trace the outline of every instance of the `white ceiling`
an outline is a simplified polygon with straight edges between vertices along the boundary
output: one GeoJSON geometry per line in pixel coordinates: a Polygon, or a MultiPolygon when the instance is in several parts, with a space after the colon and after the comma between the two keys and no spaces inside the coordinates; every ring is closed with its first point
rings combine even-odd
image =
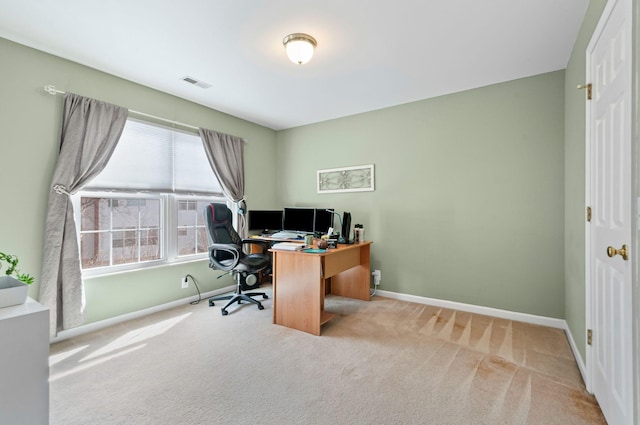
{"type": "Polygon", "coordinates": [[[1,0],[0,5],[0,36],[277,130],[359,113],[565,68],[589,0],[323,0],[1,0]],[[292,32],[305,32],[316,38],[318,45],[313,60],[301,66],[289,62],[282,45],[282,38],[292,32]],[[202,89],[180,80],[186,75],[212,84],[212,88],[202,89]]]}

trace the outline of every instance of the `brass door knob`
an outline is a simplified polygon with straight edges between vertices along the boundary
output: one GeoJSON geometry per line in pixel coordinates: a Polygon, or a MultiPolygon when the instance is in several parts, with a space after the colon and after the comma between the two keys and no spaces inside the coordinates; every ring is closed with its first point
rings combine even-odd
{"type": "Polygon", "coordinates": [[[624,261],[628,260],[628,249],[626,245],[623,245],[620,249],[616,249],[613,247],[609,246],[607,249],[607,254],[609,257],[613,257],[616,255],[621,255],[624,261]]]}

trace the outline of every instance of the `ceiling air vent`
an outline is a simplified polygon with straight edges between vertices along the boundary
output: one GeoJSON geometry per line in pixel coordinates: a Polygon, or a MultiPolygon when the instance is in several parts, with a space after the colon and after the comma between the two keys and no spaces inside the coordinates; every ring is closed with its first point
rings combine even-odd
{"type": "Polygon", "coordinates": [[[212,87],[212,85],[203,81],[200,81],[194,78],[187,76],[183,77],[182,80],[186,82],[201,88],[206,89],[212,87]]]}

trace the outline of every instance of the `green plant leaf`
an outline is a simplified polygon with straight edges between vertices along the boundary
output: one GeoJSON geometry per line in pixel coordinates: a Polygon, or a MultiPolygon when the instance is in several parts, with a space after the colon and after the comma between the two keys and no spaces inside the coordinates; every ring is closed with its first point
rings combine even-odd
{"type": "MultiPolygon", "coordinates": [[[[28,274],[21,273],[17,268],[19,261],[17,256],[13,256],[0,251],[0,262],[4,262],[8,264],[5,273],[7,275],[14,275],[18,279],[23,282],[27,284],[33,284],[34,278],[28,274]]],[[[0,268],[2,266],[0,263],[0,268]]]]}

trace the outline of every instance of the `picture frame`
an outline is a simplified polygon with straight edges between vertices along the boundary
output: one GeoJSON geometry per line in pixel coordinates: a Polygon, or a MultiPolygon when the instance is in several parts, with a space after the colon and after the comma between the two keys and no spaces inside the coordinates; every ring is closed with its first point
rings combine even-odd
{"type": "Polygon", "coordinates": [[[336,168],[317,170],[317,193],[339,193],[352,192],[375,191],[375,185],[374,164],[336,168]]]}

